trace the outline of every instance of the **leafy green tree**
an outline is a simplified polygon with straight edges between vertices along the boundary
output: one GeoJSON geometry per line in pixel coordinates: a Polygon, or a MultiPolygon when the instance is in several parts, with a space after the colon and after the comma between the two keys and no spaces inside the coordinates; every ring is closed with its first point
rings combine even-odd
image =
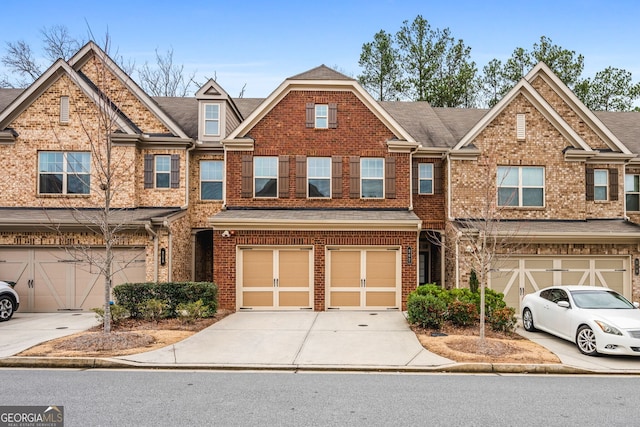
{"type": "Polygon", "coordinates": [[[577,97],[591,110],[604,111],[628,111],[632,109],[634,101],[640,97],[640,84],[632,84],[632,73],[623,69],[608,67],[604,70],[596,73],[594,79],[588,78],[580,81],[576,86],[574,90],[577,97]]]}
{"type": "Polygon", "coordinates": [[[480,91],[484,101],[489,107],[495,106],[500,100],[503,95],[508,89],[504,90],[509,86],[503,74],[503,66],[501,61],[497,59],[492,59],[488,64],[483,67],[482,75],[479,80],[480,91]]]}
{"type": "Polygon", "coordinates": [[[404,95],[404,85],[402,71],[400,64],[400,55],[398,50],[394,45],[394,40],[392,35],[382,30],[374,35],[374,41],[363,44],[359,62],[360,67],[364,69],[362,74],[358,76],[359,82],[380,101],[393,100],[398,100],[404,95]]]}

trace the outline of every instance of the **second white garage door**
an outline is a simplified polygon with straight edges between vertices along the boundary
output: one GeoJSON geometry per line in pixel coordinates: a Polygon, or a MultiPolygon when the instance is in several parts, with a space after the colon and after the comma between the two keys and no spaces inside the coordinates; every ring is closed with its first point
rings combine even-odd
{"type": "Polygon", "coordinates": [[[495,270],[491,272],[489,286],[496,291],[504,293],[507,305],[513,307],[520,313],[520,303],[524,295],[549,286],[562,285],[574,285],[603,286],[613,289],[631,299],[630,264],[630,257],[524,257],[502,260],[497,263],[495,270]]]}

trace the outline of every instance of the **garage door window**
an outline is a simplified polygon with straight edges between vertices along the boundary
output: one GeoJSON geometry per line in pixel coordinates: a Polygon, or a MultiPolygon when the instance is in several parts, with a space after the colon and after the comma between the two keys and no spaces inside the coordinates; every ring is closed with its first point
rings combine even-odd
{"type": "Polygon", "coordinates": [[[89,194],[90,190],[90,152],[39,152],[39,194],[89,194]]]}

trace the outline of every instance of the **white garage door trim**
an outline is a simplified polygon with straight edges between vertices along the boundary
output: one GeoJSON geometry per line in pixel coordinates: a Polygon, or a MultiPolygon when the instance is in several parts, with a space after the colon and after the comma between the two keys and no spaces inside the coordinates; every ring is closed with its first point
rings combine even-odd
{"type": "Polygon", "coordinates": [[[564,284],[595,286],[604,286],[616,290],[626,297],[631,298],[632,289],[631,282],[631,256],[560,256],[556,257],[544,256],[515,257],[499,260],[489,278],[489,287],[504,294],[507,305],[512,306],[520,313],[521,309],[521,301],[525,294],[531,293],[549,286],[554,286],[564,284]]]}

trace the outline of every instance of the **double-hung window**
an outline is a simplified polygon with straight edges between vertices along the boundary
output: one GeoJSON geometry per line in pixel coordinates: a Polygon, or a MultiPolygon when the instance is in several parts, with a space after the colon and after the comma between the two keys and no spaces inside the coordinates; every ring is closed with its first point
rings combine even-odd
{"type": "Polygon", "coordinates": [[[626,208],[627,211],[636,212],[640,211],[640,175],[633,174],[629,174],[625,176],[625,186],[626,208]]]}
{"type": "Polygon", "coordinates": [[[328,104],[315,104],[315,127],[324,129],[328,128],[328,104]]]}
{"type": "Polygon", "coordinates": [[[204,109],[204,136],[220,136],[220,104],[205,104],[204,109]]]}
{"type": "Polygon", "coordinates": [[[255,197],[277,197],[278,191],[277,179],[278,157],[254,157],[254,161],[255,197]]]}
{"type": "Polygon", "coordinates": [[[498,202],[498,206],[529,207],[544,207],[544,167],[528,167],[506,166],[499,166],[497,172],[498,202]]]}
{"type": "Polygon", "coordinates": [[[308,198],[331,198],[331,158],[312,158],[307,159],[308,198]]]}
{"type": "Polygon", "coordinates": [[[599,201],[608,201],[608,191],[609,185],[608,181],[609,173],[608,169],[594,169],[594,200],[599,201]]]}
{"type": "Polygon", "coordinates": [[[419,194],[434,194],[433,187],[433,163],[421,163],[418,168],[419,190],[419,194]]]}
{"type": "Polygon", "coordinates": [[[223,180],[223,161],[200,161],[200,178],[201,200],[222,200],[223,180]]]}
{"type": "Polygon", "coordinates": [[[39,152],[38,178],[39,194],[90,194],[90,152],[39,152]]]}
{"type": "Polygon", "coordinates": [[[362,158],[360,166],[361,168],[361,198],[384,198],[384,159],[380,158],[362,158]]]}
{"type": "Polygon", "coordinates": [[[170,188],[171,176],[171,155],[156,155],[155,158],[155,188],[170,188]]]}

